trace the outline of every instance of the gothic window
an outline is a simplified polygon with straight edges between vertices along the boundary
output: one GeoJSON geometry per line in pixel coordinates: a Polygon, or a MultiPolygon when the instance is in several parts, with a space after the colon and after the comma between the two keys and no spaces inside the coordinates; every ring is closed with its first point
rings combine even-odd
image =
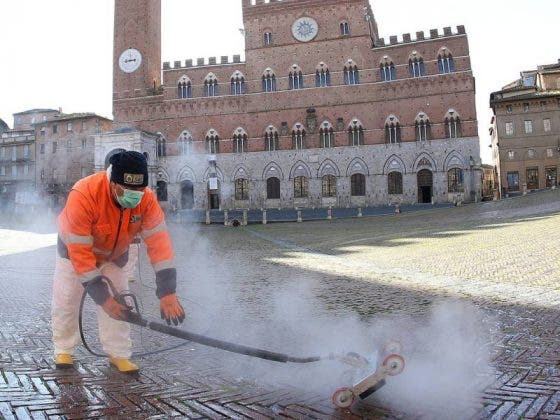
{"type": "Polygon", "coordinates": [[[192,98],[192,84],[190,80],[187,76],[184,76],[179,80],[178,85],[178,97],[179,99],[183,99],[192,98]]]}
{"type": "Polygon", "coordinates": [[[269,46],[272,45],[273,38],[272,37],[272,32],[265,32],[264,35],[264,44],[265,46],[269,46]]]}
{"type": "Polygon", "coordinates": [[[326,121],[321,124],[319,131],[320,139],[320,143],[322,148],[329,148],[334,147],[335,140],[333,127],[331,123],[326,121]]]}
{"type": "Polygon", "coordinates": [[[299,176],[294,178],[294,198],[304,198],[308,197],[309,183],[308,178],[303,176],[299,176]]]}
{"type": "Polygon", "coordinates": [[[209,73],[205,79],[204,84],[204,94],[206,97],[210,97],[217,96],[218,94],[218,82],[217,78],[213,73],[209,73]]]}
{"type": "Polygon", "coordinates": [[[279,178],[275,177],[271,177],[267,179],[267,199],[280,199],[280,182],[279,178]]]}
{"type": "Polygon", "coordinates": [[[219,152],[219,136],[217,132],[212,129],[207,133],[206,138],[206,149],[207,153],[212,154],[218,154],[219,152]]]}
{"type": "Polygon", "coordinates": [[[186,131],[183,131],[179,137],[177,142],[178,146],[178,151],[179,155],[189,155],[192,153],[193,145],[193,140],[192,136],[189,131],[185,130],[186,131]]]}
{"type": "Polygon", "coordinates": [[[457,168],[453,168],[448,171],[448,192],[450,193],[463,192],[463,173],[462,169],[457,168]]]}
{"type": "Polygon", "coordinates": [[[269,68],[267,69],[266,69],[262,77],[262,88],[264,92],[271,92],[276,91],[276,80],[274,72],[269,68]]]}
{"type": "Polygon", "coordinates": [[[347,85],[355,85],[360,83],[359,80],[359,71],[357,66],[352,60],[348,60],[347,64],[345,66],[343,71],[344,77],[344,83],[347,85]]]}
{"type": "Polygon", "coordinates": [[[351,176],[351,196],[365,196],[365,175],[363,174],[358,173],[351,176]]]}
{"type": "Polygon", "coordinates": [[[295,64],[294,64],[291,69],[290,73],[289,74],[289,89],[292,90],[302,89],[304,87],[303,80],[303,75],[300,67],[295,64]]]}
{"type": "Polygon", "coordinates": [[[415,120],[416,141],[422,141],[431,140],[431,129],[429,119],[425,113],[421,112],[417,116],[415,120]]]}
{"type": "Polygon", "coordinates": [[[455,71],[455,66],[454,61],[452,55],[446,47],[443,47],[438,53],[438,68],[440,74],[446,74],[451,73],[455,71]]]}
{"type": "Polygon", "coordinates": [[[322,197],[326,197],[328,198],[332,197],[336,197],[337,189],[337,180],[335,176],[333,175],[326,175],[322,177],[322,197]]]}
{"type": "Polygon", "coordinates": [[[413,52],[409,58],[409,71],[410,77],[416,78],[420,77],[425,76],[425,65],[423,59],[417,52],[413,52]]]}
{"type": "Polygon", "coordinates": [[[301,123],[297,123],[294,127],[292,132],[293,148],[296,150],[301,150],[305,148],[305,140],[306,132],[302,124],[301,123]]]}
{"type": "Polygon", "coordinates": [[[278,150],[278,138],[279,138],[277,129],[273,126],[272,125],[266,128],[264,141],[265,139],[265,150],[268,151],[274,151],[278,150]]]}
{"type": "Polygon", "coordinates": [[[249,198],[249,183],[247,179],[236,179],[235,182],[235,200],[241,201],[244,200],[248,200],[249,198]]]}
{"type": "Polygon", "coordinates": [[[167,156],[166,149],[166,141],[164,137],[163,136],[159,136],[156,141],[157,151],[157,157],[163,157],[167,156]]]}
{"type": "Polygon", "coordinates": [[[460,118],[458,114],[454,109],[450,109],[445,116],[445,120],[446,138],[452,139],[461,137],[461,123],[460,118]]]}
{"type": "Polygon", "coordinates": [[[326,87],[331,85],[330,74],[328,67],[324,63],[320,63],[316,70],[316,87],[326,87]]]}
{"type": "Polygon", "coordinates": [[[349,35],[350,35],[350,31],[349,24],[348,22],[341,22],[340,25],[340,33],[342,36],[349,35]]]}
{"type": "Polygon", "coordinates": [[[402,173],[398,172],[392,172],[388,174],[388,194],[391,195],[402,195],[403,193],[403,180],[402,173]]]}
{"type": "Polygon", "coordinates": [[[385,123],[385,137],[386,143],[393,144],[400,143],[401,139],[401,129],[400,124],[398,118],[391,114],[387,119],[385,123]]]}
{"type": "Polygon", "coordinates": [[[241,95],[246,93],[245,83],[245,79],[243,74],[241,72],[237,71],[232,75],[231,80],[231,94],[234,95],[241,95]]]}
{"type": "Polygon", "coordinates": [[[381,80],[384,81],[389,81],[396,80],[396,68],[391,58],[385,55],[383,59],[380,63],[380,72],[381,80]]]}
{"type": "Polygon", "coordinates": [[[364,144],[364,132],[363,127],[360,121],[356,119],[353,119],[348,128],[348,137],[350,146],[359,146],[364,144]]]}
{"type": "Polygon", "coordinates": [[[233,136],[233,147],[234,153],[243,153],[247,152],[247,141],[248,137],[247,134],[243,128],[237,128],[234,133],[233,136]]]}

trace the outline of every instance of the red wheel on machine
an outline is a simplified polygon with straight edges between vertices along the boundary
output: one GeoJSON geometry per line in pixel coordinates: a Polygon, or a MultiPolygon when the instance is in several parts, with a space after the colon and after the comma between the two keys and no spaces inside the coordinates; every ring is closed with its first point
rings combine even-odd
{"type": "Polygon", "coordinates": [[[386,369],[386,373],[390,376],[394,376],[399,374],[403,371],[405,366],[405,362],[403,357],[397,354],[391,354],[383,360],[382,366],[386,369]]]}
{"type": "Polygon", "coordinates": [[[353,393],[347,388],[341,388],[334,392],[332,397],[332,401],[334,405],[340,408],[347,408],[351,406],[355,398],[353,393]]]}

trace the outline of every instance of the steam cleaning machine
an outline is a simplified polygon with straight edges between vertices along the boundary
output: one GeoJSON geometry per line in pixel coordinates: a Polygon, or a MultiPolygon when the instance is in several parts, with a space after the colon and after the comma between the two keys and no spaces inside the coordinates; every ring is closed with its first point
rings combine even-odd
{"type": "MultiPolygon", "coordinates": [[[[324,356],[296,357],[280,353],[233,343],[198,334],[160,323],[147,320],[141,316],[136,296],[131,293],[118,293],[109,279],[104,277],[115,299],[129,308],[123,321],[164,334],[192,342],[230,352],[280,363],[289,363],[304,364],[317,362],[325,360],[336,360],[357,369],[370,369],[374,367],[365,357],[353,352],[336,354],[334,353],[324,356]],[[133,306],[129,305],[132,300],[133,306]]],[[[356,399],[363,400],[385,385],[387,377],[398,375],[404,370],[405,364],[404,358],[400,355],[401,347],[398,342],[387,342],[382,350],[374,373],[369,374],[352,386],[340,388],[333,393],[332,400],[335,405],[340,408],[349,408],[356,399]]],[[[85,348],[93,355],[104,357],[106,356],[95,352],[88,346],[83,329],[83,309],[87,293],[86,287],[81,299],[79,314],[79,327],[81,338],[85,348]]],[[[148,353],[136,354],[140,356],[158,353],[178,347],[181,345],[148,353]]]]}

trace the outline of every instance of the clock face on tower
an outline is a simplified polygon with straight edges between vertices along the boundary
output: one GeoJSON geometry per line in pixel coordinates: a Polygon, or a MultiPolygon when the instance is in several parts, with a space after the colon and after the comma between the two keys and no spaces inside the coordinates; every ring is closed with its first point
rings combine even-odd
{"type": "Polygon", "coordinates": [[[119,66],[122,71],[126,73],[131,73],[137,70],[140,66],[142,62],[142,55],[138,50],[133,48],[129,48],[123,52],[120,56],[119,61],[119,66]]]}
{"type": "Polygon", "coordinates": [[[293,23],[292,28],[292,33],[295,39],[301,42],[308,42],[312,40],[317,36],[318,30],[318,25],[316,21],[312,18],[308,17],[303,17],[298,19],[293,23]]]}

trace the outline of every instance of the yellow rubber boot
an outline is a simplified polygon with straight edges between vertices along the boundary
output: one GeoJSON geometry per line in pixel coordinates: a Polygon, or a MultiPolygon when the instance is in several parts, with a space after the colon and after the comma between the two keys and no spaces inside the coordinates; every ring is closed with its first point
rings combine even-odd
{"type": "Polygon", "coordinates": [[[55,355],[55,364],[56,368],[60,369],[64,369],[73,367],[73,357],[71,354],[61,353],[55,355]]]}
{"type": "Polygon", "coordinates": [[[139,367],[135,364],[130,361],[129,359],[116,357],[109,357],[109,361],[111,365],[112,365],[120,371],[120,372],[130,374],[136,373],[139,371],[139,367]]]}

